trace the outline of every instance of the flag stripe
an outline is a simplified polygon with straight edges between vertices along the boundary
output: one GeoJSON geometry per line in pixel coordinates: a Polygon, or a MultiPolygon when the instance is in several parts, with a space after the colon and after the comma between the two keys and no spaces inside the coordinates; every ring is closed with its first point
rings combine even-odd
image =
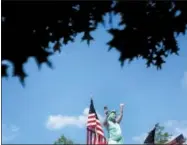
{"type": "Polygon", "coordinates": [[[96,144],[96,134],[94,132],[94,144],[96,144]]]}
{"type": "Polygon", "coordinates": [[[183,144],[185,141],[184,136],[181,134],[178,136],[173,140],[166,144],[169,145],[174,145],[183,144]]]}
{"type": "Polygon", "coordinates": [[[87,132],[87,144],[89,144],[89,136],[90,132],[88,130],[87,132]]]}
{"type": "Polygon", "coordinates": [[[94,122],[92,121],[96,122],[96,118],[90,118],[89,117],[88,122],[94,122]]]}
{"type": "Polygon", "coordinates": [[[100,131],[98,131],[96,132],[102,136],[104,136],[104,134],[100,131]]]}

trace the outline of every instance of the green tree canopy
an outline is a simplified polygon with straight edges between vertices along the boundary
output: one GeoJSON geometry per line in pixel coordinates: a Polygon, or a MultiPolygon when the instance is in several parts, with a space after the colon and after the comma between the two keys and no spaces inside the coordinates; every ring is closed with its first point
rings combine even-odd
{"type": "MultiPolygon", "coordinates": [[[[11,62],[14,68],[13,73],[14,76],[18,76],[23,83],[26,74],[23,68],[23,64],[31,57],[35,58],[39,67],[43,63],[47,63],[50,67],[51,65],[48,59],[49,56],[54,54],[55,51],[60,51],[61,47],[62,46],[74,41],[77,34],[83,33],[82,41],[83,39],[89,44],[94,38],[89,34],[97,29],[99,23],[104,23],[103,15],[110,15],[111,21],[106,23],[112,23],[112,14],[117,14],[121,15],[121,21],[119,25],[126,26],[122,29],[117,29],[111,28],[107,31],[114,37],[108,43],[109,49],[114,48],[120,52],[120,56],[119,60],[123,66],[124,61],[131,61],[136,58],[141,58],[145,60],[148,67],[152,65],[160,69],[165,60],[165,58],[172,54],[178,54],[179,49],[176,38],[177,34],[185,34],[187,22],[187,3],[184,1],[154,1],[150,0],[146,1],[121,1],[117,0],[99,1],[24,1],[10,1],[2,0],[2,61],[5,60],[11,62]],[[52,51],[49,51],[48,46],[48,41],[56,43],[55,44],[52,51]]],[[[8,64],[2,64],[2,76],[7,76],[7,72],[8,64]]]]}
{"type": "Polygon", "coordinates": [[[67,138],[63,135],[58,139],[58,140],[54,142],[55,145],[60,144],[74,144],[73,141],[67,138]]]}
{"type": "Polygon", "coordinates": [[[171,139],[172,135],[173,134],[170,134],[163,129],[166,129],[162,126],[158,125],[156,130],[155,137],[155,143],[158,144],[165,144],[166,143],[171,139]]]}

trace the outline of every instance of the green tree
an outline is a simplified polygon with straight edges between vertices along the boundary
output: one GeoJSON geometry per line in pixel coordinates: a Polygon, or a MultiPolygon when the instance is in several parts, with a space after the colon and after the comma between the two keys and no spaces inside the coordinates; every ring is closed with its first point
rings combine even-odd
{"type": "Polygon", "coordinates": [[[164,127],[159,125],[158,125],[156,130],[155,137],[155,143],[158,144],[164,144],[168,142],[172,136],[172,134],[170,134],[167,132],[166,132],[164,127]]]}
{"type": "Polygon", "coordinates": [[[63,135],[58,139],[58,140],[53,143],[56,144],[74,144],[73,141],[67,138],[63,135]]]}
{"type": "MultiPolygon", "coordinates": [[[[62,47],[70,42],[74,42],[75,38],[78,34],[82,34],[82,40],[86,40],[88,44],[94,39],[91,35],[91,32],[95,31],[99,24],[112,23],[114,14],[117,14],[121,16],[119,26],[125,26],[121,29],[115,29],[111,27],[107,31],[114,37],[108,43],[109,49],[114,48],[120,52],[119,62],[120,60],[122,66],[125,61],[131,61],[138,58],[144,59],[148,67],[152,65],[160,69],[166,58],[172,54],[178,54],[179,48],[176,37],[180,34],[185,34],[187,22],[187,3],[184,1],[155,1],[151,0],[145,1],[121,1],[117,0],[99,1],[17,1],[10,1],[2,0],[2,23],[1,25],[2,29],[1,38],[2,59],[12,63],[13,67],[13,76],[19,77],[22,83],[27,75],[22,67],[30,57],[34,57],[39,67],[43,63],[47,63],[51,68],[51,63],[48,59],[48,56],[55,54],[56,51],[60,51],[62,47]],[[48,46],[49,41],[55,43],[53,50],[49,49],[48,46]],[[109,15],[110,21],[108,22],[104,21],[103,16],[109,15]]],[[[7,76],[7,68],[10,66],[4,63],[1,65],[2,71],[2,76],[7,76]]]]}

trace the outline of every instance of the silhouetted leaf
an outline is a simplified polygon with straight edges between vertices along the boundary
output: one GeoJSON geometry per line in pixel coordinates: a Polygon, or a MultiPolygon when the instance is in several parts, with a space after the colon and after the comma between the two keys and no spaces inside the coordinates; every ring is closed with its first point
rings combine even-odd
{"type": "MultiPolygon", "coordinates": [[[[39,68],[40,68],[42,63],[48,63],[48,56],[52,55],[51,54],[51,53],[41,49],[40,51],[36,56],[36,60],[39,68]]],[[[50,66],[50,65],[49,64],[49,66],[50,66]]]]}
{"type": "Polygon", "coordinates": [[[61,52],[60,47],[62,46],[60,42],[58,41],[57,41],[54,46],[54,48],[53,46],[55,53],[57,51],[61,52]]]}
{"type": "Polygon", "coordinates": [[[18,67],[14,67],[14,76],[19,78],[20,81],[23,86],[25,86],[25,79],[27,76],[28,75],[24,72],[23,67],[22,65],[17,65],[15,64],[13,65],[18,67]]]}
{"type": "Polygon", "coordinates": [[[82,38],[82,41],[87,40],[87,44],[89,45],[91,40],[94,40],[92,36],[91,36],[89,32],[85,32],[82,38]]]}
{"type": "Polygon", "coordinates": [[[7,71],[8,67],[6,64],[2,64],[1,67],[1,75],[4,77],[8,77],[7,71]]]}

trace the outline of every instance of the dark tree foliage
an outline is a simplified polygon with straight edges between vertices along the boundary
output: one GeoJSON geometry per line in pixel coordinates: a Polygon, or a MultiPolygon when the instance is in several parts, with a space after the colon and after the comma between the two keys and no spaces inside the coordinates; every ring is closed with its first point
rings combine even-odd
{"type": "MultiPolygon", "coordinates": [[[[6,60],[12,63],[14,67],[13,75],[19,77],[22,82],[23,82],[26,75],[23,69],[23,64],[31,57],[35,58],[39,66],[43,63],[47,63],[50,67],[51,65],[48,59],[48,56],[53,55],[55,51],[60,51],[60,47],[74,41],[77,34],[82,33],[84,34],[82,40],[87,41],[88,45],[93,38],[90,34],[90,32],[96,30],[99,23],[104,23],[103,17],[104,15],[113,13],[121,15],[121,23],[118,25],[125,25],[125,28],[121,30],[111,28],[108,32],[113,35],[113,39],[108,41],[109,48],[116,48],[120,53],[120,57],[119,59],[122,65],[126,60],[131,61],[135,58],[144,58],[148,67],[152,65],[160,69],[164,62],[165,58],[173,53],[177,54],[179,49],[177,43],[176,36],[181,33],[185,34],[187,22],[187,2],[183,1],[159,1],[155,2],[150,0],[146,1],[110,1],[112,0],[104,1],[26,1],[4,1],[2,3],[2,61],[6,60]],[[47,49],[49,41],[56,43],[55,44],[52,52],[47,49]],[[61,37],[63,41],[61,42],[61,37]]],[[[7,76],[7,71],[8,66],[2,63],[2,76],[7,76]]]]}

